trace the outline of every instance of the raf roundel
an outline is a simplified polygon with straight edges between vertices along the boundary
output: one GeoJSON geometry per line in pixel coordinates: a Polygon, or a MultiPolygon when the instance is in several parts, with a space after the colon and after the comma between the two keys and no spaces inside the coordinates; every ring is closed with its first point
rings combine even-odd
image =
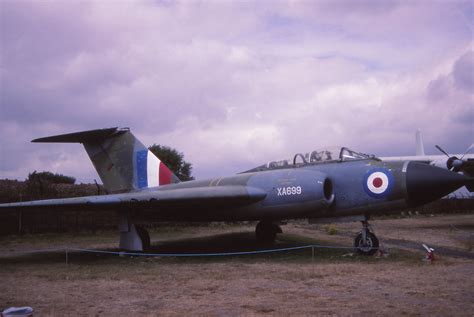
{"type": "Polygon", "coordinates": [[[363,184],[365,192],[370,196],[376,198],[382,198],[387,197],[391,190],[393,186],[393,177],[391,172],[387,169],[383,168],[373,169],[368,171],[364,178],[363,184]]]}

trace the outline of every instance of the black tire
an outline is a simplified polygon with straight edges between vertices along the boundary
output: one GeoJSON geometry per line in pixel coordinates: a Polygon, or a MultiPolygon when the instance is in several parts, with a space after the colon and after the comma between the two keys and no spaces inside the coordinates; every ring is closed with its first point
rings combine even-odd
{"type": "Polygon", "coordinates": [[[370,256],[376,253],[378,249],[379,245],[379,241],[377,237],[372,233],[368,231],[366,234],[366,244],[363,243],[362,232],[357,235],[354,241],[354,246],[359,254],[366,255],[370,256]]]}
{"type": "Polygon", "coordinates": [[[148,231],[142,227],[140,226],[135,225],[135,228],[139,237],[140,237],[142,244],[143,251],[146,251],[150,249],[151,243],[150,237],[148,231]]]}
{"type": "Polygon", "coordinates": [[[264,244],[272,244],[275,242],[277,231],[274,224],[270,222],[264,222],[260,221],[257,225],[255,230],[257,241],[264,244]]]}

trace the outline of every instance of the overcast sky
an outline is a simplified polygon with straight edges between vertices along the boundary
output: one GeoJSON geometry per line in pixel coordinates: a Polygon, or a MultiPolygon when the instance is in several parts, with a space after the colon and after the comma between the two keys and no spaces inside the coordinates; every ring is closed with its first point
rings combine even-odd
{"type": "Polygon", "coordinates": [[[29,172],[46,170],[76,177],[79,182],[91,182],[98,177],[81,145],[33,144],[29,141],[38,137],[113,126],[128,127],[146,145],[157,143],[171,146],[184,153],[185,159],[193,164],[193,175],[202,178],[236,173],[275,159],[290,157],[296,152],[305,152],[328,145],[346,145],[356,150],[381,156],[415,154],[414,135],[417,128],[422,130],[426,152],[437,155],[434,144],[440,144],[449,152],[462,152],[474,141],[474,1],[198,1],[47,1],[1,0],[0,5],[0,102],[0,178],[25,179],[29,172]]]}

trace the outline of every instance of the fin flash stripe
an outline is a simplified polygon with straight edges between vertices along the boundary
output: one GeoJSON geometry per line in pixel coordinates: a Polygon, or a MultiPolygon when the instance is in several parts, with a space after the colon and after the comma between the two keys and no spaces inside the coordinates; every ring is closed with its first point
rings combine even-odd
{"type": "Polygon", "coordinates": [[[136,152],[136,166],[137,170],[136,177],[137,186],[139,189],[149,187],[156,187],[162,185],[171,184],[172,175],[171,171],[149,150],[144,150],[136,152]]]}

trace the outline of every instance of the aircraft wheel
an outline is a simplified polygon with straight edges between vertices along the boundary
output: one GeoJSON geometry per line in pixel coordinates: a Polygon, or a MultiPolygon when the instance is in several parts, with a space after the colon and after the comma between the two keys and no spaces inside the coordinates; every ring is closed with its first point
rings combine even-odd
{"type": "Polygon", "coordinates": [[[142,244],[143,251],[150,249],[151,243],[150,237],[148,231],[144,228],[140,226],[135,225],[135,226],[137,233],[141,240],[142,244]]]}
{"type": "Polygon", "coordinates": [[[271,222],[263,222],[261,221],[257,224],[256,229],[256,237],[258,241],[263,243],[266,244],[272,244],[274,243],[276,238],[276,234],[282,232],[281,228],[278,225],[271,222]]]}
{"type": "Polygon", "coordinates": [[[364,255],[370,255],[368,256],[375,254],[378,249],[379,245],[379,243],[378,239],[374,234],[367,230],[366,235],[366,239],[365,243],[363,240],[363,236],[362,232],[357,235],[354,241],[354,246],[357,250],[358,253],[364,255]]]}

